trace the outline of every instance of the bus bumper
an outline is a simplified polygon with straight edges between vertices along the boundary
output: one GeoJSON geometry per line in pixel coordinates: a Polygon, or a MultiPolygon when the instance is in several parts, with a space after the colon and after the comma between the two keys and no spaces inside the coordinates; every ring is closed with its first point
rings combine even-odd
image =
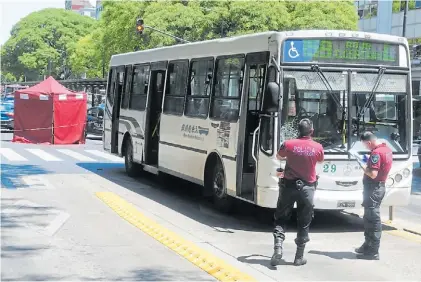
{"type": "MultiPolygon", "coordinates": [[[[317,189],[314,198],[314,203],[315,209],[324,209],[333,210],[337,209],[340,210],[345,209],[344,207],[338,207],[338,202],[342,201],[341,203],[347,202],[348,205],[354,205],[355,208],[361,208],[362,200],[362,190],[348,191],[339,191],[325,190],[317,189]]],[[[279,187],[258,187],[258,198],[257,205],[268,208],[276,208],[279,192],[279,187]]],[[[353,207],[345,207],[348,209],[353,207]]],[[[293,206],[296,207],[296,204],[293,206]]]]}
{"type": "MultiPolygon", "coordinates": [[[[358,209],[362,208],[363,194],[363,190],[345,191],[325,190],[317,189],[314,198],[314,208],[318,210],[331,210],[358,209]]],[[[409,204],[411,189],[410,187],[400,187],[398,188],[387,188],[385,196],[382,202],[382,206],[406,206],[409,204]]],[[[258,187],[257,205],[262,207],[271,208],[276,208],[279,192],[279,187],[258,187]]]]}

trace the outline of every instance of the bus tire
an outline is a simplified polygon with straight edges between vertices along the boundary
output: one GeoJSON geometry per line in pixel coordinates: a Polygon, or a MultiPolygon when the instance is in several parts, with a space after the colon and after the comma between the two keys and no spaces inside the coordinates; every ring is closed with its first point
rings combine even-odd
{"type": "Polygon", "coordinates": [[[139,175],[141,171],[141,166],[133,161],[133,147],[131,138],[130,137],[125,140],[124,145],[125,149],[124,152],[125,168],[127,173],[129,177],[135,177],[139,175]]]}
{"type": "Polygon", "coordinates": [[[232,198],[227,193],[226,185],[226,181],[224,169],[220,160],[218,159],[215,163],[212,171],[210,185],[211,185],[213,202],[216,208],[220,211],[225,213],[229,213],[232,208],[232,198]]]}

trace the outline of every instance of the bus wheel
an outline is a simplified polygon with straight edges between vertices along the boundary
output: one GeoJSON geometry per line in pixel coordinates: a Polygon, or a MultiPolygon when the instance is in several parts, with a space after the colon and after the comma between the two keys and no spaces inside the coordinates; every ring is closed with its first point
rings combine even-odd
{"type": "Polygon", "coordinates": [[[212,181],[213,201],[218,210],[223,212],[227,212],[231,211],[232,205],[232,198],[227,194],[226,185],[226,180],[224,170],[222,165],[220,161],[217,161],[213,171],[212,177],[212,181]]]}
{"type": "Polygon", "coordinates": [[[131,139],[130,138],[126,140],[125,145],[125,168],[128,175],[128,176],[133,177],[139,176],[141,169],[140,165],[134,162],[133,159],[133,148],[131,139]]]}

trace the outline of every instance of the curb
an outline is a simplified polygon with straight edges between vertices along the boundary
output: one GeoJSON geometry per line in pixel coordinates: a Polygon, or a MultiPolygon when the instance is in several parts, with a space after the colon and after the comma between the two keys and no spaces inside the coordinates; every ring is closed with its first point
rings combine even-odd
{"type": "Polygon", "coordinates": [[[237,281],[258,281],[248,274],[243,272],[237,268],[205,250],[199,247],[195,244],[185,239],[142,214],[137,208],[117,195],[111,192],[96,192],[95,195],[121,217],[168,248],[177,253],[218,280],[230,282],[237,281]]]}
{"type": "MultiPolygon", "coordinates": [[[[414,235],[421,236],[421,231],[416,230],[404,227],[400,227],[393,224],[394,223],[388,220],[389,221],[382,221],[382,224],[389,227],[394,228],[394,229],[403,231],[414,234],[414,235]]],[[[347,214],[355,217],[362,218],[359,214],[353,213],[347,213],[347,214]]]]}
{"type": "Polygon", "coordinates": [[[416,231],[405,228],[403,228],[404,231],[415,234],[416,235],[421,236],[421,232],[420,231],[416,231]]]}

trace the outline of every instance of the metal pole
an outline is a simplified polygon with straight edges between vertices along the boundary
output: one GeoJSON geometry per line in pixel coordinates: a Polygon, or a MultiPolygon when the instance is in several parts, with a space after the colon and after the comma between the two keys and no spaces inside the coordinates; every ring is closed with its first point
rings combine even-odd
{"type": "Polygon", "coordinates": [[[402,36],[405,37],[406,35],[406,30],[407,14],[409,6],[409,2],[408,0],[404,0],[405,2],[405,6],[403,19],[403,23],[402,36]]]}
{"type": "Polygon", "coordinates": [[[145,28],[149,28],[153,30],[163,34],[171,37],[175,39],[184,43],[191,43],[191,42],[175,36],[162,31],[157,29],[150,26],[144,25],[145,28]]]}
{"type": "MultiPolygon", "coordinates": [[[[405,5],[403,17],[403,24],[402,33],[402,37],[405,37],[406,35],[406,30],[407,14],[409,6],[409,1],[407,0],[403,0],[405,1],[405,5]]],[[[393,221],[394,206],[389,206],[389,221],[393,221]]]]}
{"type": "MultiPolygon", "coordinates": [[[[349,152],[351,148],[351,144],[352,126],[352,113],[350,110],[352,103],[351,87],[352,83],[351,84],[352,74],[352,70],[348,70],[347,89],[348,93],[347,94],[348,98],[347,96],[348,103],[347,101],[347,117],[348,121],[347,128],[347,149],[349,152]]],[[[345,105],[342,106],[345,107],[345,105]]]]}
{"type": "Polygon", "coordinates": [[[389,206],[389,221],[393,221],[393,209],[394,207],[393,206],[389,206]]]}
{"type": "Polygon", "coordinates": [[[102,78],[105,78],[105,50],[103,47],[102,52],[102,78]]]}

